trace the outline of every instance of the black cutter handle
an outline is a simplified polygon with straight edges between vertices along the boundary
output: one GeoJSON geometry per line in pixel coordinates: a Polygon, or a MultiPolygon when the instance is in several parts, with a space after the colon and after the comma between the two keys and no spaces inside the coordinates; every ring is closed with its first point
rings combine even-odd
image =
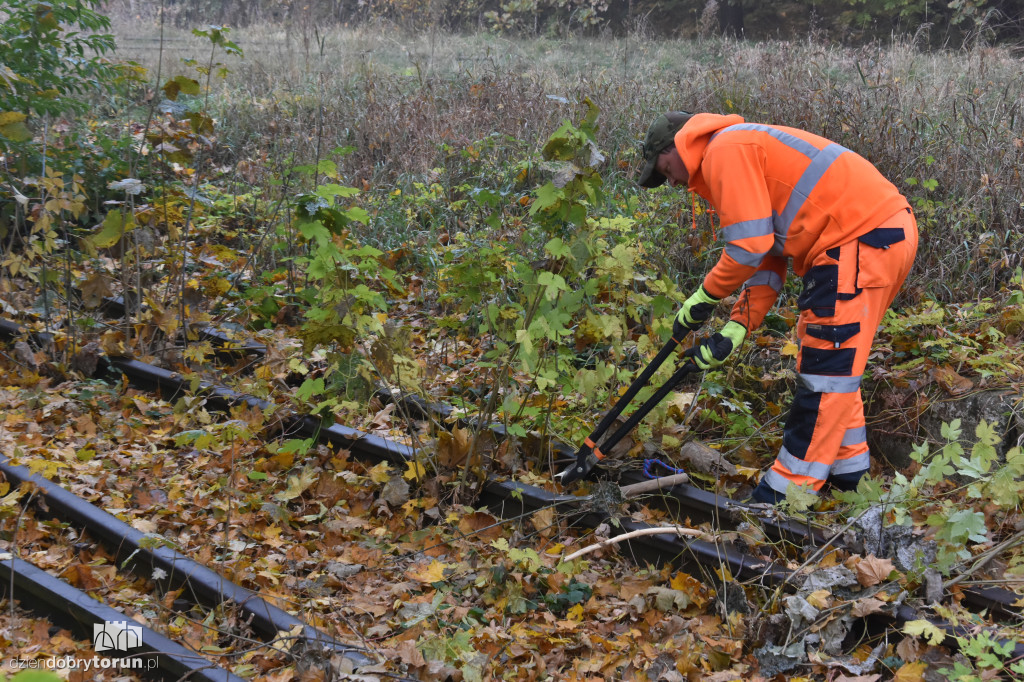
{"type": "Polygon", "coordinates": [[[690,374],[700,369],[692,361],[688,361],[676,370],[674,374],[642,405],[624,422],[622,426],[610,436],[603,446],[610,451],[620,440],[631,432],[654,408],[690,374]]]}
{"type": "MultiPolygon", "coordinates": [[[[686,335],[679,339],[671,338],[642,372],[632,383],[612,408],[604,416],[597,426],[580,447],[576,455],[576,462],[558,475],[563,485],[582,478],[605,456],[597,446],[599,440],[638,393],[647,385],[654,374],[682,342],[686,335]]],[[[677,376],[682,377],[689,373],[682,374],[678,372],[655,394],[660,396],[656,402],[648,407],[649,401],[629,419],[632,424],[625,433],[621,427],[605,446],[608,450],[630,430],[678,383],[677,376]]]]}

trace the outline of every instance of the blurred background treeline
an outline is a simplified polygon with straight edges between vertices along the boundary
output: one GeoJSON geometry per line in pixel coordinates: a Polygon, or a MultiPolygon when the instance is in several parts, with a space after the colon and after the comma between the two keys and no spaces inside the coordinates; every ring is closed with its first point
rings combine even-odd
{"type": "MultiPolygon", "coordinates": [[[[619,36],[639,31],[655,37],[685,38],[716,33],[752,39],[802,39],[809,35],[850,45],[899,35],[912,37],[922,47],[958,47],[967,44],[1020,41],[1024,34],[1024,0],[702,0],[166,0],[165,11],[180,26],[204,22],[219,22],[241,27],[264,22],[306,24],[358,24],[383,19],[407,31],[434,28],[457,31],[490,30],[508,34],[557,37],[573,33],[608,33],[619,36]]],[[[155,11],[159,4],[137,0],[120,0],[131,13],[143,14],[155,11]]]]}

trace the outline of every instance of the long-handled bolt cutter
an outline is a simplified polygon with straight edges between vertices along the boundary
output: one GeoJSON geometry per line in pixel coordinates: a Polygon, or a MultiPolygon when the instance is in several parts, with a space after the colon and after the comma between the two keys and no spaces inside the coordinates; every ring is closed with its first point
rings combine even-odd
{"type": "MultiPolygon", "coordinates": [[[[564,485],[585,477],[606,456],[596,444],[639,391],[646,386],[652,376],[681,343],[682,339],[671,338],[651,362],[633,382],[609,412],[605,415],[592,433],[586,438],[576,454],[576,462],[555,476],[555,479],[564,485]]],[[[609,451],[643,419],[670,392],[688,375],[699,369],[692,361],[688,361],[676,370],[672,377],[629,417],[630,418],[603,443],[604,450],[609,451]]]]}

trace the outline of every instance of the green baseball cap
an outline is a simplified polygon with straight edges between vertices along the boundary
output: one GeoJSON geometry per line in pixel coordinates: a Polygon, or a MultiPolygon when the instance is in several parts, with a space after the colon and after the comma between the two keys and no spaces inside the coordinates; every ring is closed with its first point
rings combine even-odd
{"type": "Polygon", "coordinates": [[[680,111],[670,111],[658,116],[648,130],[643,147],[644,166],[637,183],[646,188],[653,188],[662,185],[666,180],[665,176],[655,169],[658,157],[664,150],[673,145],[675,135],[692,116],[690,112],[680,111]]]}

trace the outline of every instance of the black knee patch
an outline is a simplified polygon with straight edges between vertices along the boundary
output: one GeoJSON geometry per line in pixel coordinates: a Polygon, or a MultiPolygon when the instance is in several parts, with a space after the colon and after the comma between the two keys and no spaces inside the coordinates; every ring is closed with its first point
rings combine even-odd
{"type": "Polygon", "coordinates": [[[789,453],[800,459],[805,459],[816,423],[822,394],[802,388],[798,388],[794,397],[784,430],[783,445],[789,453]]]}

